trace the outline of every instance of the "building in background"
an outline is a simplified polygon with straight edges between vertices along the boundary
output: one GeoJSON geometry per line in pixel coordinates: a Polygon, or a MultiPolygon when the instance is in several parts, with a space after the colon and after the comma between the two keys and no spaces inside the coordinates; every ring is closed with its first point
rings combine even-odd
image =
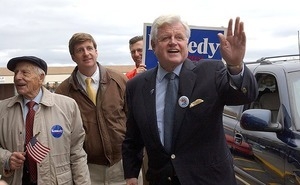
{"type": "MultiPolygon", "coordinates": [[[[52,66],[50,66],[49,65],[47,74],[45,79],[44,86],[52,92],[54,92],[55,88],[64,80],[68,77],[69,77],[72,72],[73,71],[75,66],[51,67],[52,66]]],[[[2,100],[13,96],[17,94],[17,93],[14,86],[13,78],[14,74],[5,67],[0,67],[0,100],[2,100]]],[[[131,70],[135,66],[131,65],[121,65],[123,66],[117,65],[113,65],[109,66],[104,66],[108,68],[114,69],[121,72],[125,75],[125,73],[131,70]]]]}

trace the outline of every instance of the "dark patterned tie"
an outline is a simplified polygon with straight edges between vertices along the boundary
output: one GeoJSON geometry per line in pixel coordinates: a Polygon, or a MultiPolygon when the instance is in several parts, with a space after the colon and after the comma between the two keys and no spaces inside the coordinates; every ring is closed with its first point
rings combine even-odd
{"type": "MultiPolygon", "coordinates": [[[[33,108],[35,104],[35,102],[33,101],[31,101],[26,104],[28,107],[28,112],[26,118],[26,137],[25,141],[27,145],[28,144],[33,136],[33,127],[35,111],[33,108]]],[[[31,182],[36,182],[37,180],[37,165],[35,161],[29,157],[28,158],[28,154],[27,153],[28,166],[29,166],[28,168],[30,176],[31,182]]]]}
{"type": "Polygon", "coordinates": [[[177,100],[178,89],[177,89],[175,80],[176,74],[172,72],[173,73],[167,73],[165,77],[168,81],[165,99],[164,118],[164,146],[166,150],[166,151],[170,152],[171,150],[172,141],[172,137],[174,122],[174,116],[175,108],[177,100]]]}

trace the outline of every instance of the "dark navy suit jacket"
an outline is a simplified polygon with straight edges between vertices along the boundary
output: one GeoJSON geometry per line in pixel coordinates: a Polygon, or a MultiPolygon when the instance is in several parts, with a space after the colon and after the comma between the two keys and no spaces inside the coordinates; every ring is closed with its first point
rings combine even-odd
{"type": "Polygon", "coordinates": [[[148,156],[148,171],[146,175],[148,181],[154,185],[163,185],[168,184],[169,180],[175,173],[182,185],[231,185],[236,183],[233,167],[233,161],[225,139],[222,120],[222,114],[224,105],[236,105],[249,103],[255,99],[257,95],[257,86],[255,78],[245,65],[241,85],[240,83],[238,88],[233,88],[229,73],[224,65],[221,61],[202,61],[194,63],[187,59],[183,64],[179,77],[179,86],[178,97],[184,96],[188,97],[190,103],[201,98],[203,102],[193,107],[183,107],[176,105],[173,136],[172,153],[167,153],[162,144],[159,136],[156,118],[155,88],[157,67],[139,75],[127,82],[127,87],[126,91],[128,110],[127,131],[123,145],[123,158],[125,178],[137,177],[139,173],[142,161],[141,154],[145,145],[148,156]]]}

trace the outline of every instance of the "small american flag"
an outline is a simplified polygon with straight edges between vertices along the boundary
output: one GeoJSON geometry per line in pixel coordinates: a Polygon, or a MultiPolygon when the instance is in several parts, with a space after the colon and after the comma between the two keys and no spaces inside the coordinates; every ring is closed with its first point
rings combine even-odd
{"type": "Polygon", "coordinates": [[[42,163],[40,162],[46,157],[50,150],[51,149],[41,144],[36,138],[39,133],[37,133],[30,141],[26,146],[27,153],[32,159],[38,163],[42,163]]]}

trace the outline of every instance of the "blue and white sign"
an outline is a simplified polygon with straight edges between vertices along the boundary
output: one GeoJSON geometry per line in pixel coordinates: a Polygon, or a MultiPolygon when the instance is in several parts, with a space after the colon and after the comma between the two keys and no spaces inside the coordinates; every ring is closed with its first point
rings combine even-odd
{"type": "MultiPolygon", "coordinates": [[[[188,43],[188,47],[189,53],[188,58],[193,61],[198,61],[201,59],[217,59],[221,60],[222,59],[219,47],[220,45],[219,39],[217,35],[218,33],[222,33],[226,36],[227,28],[223,27],[204,27],[190,26],[191,32],[191,36],[188,43]]],[[[151,44],[150,37],[151,25],[153,24],[148,23],[144,23],[144,32],[143,34],[144,38],[143,43],[144,41],[143,56],[143,61],[146,65],[148,69],[152,68],[156,66],[158,61],[152,49],[151,44]]]]}

